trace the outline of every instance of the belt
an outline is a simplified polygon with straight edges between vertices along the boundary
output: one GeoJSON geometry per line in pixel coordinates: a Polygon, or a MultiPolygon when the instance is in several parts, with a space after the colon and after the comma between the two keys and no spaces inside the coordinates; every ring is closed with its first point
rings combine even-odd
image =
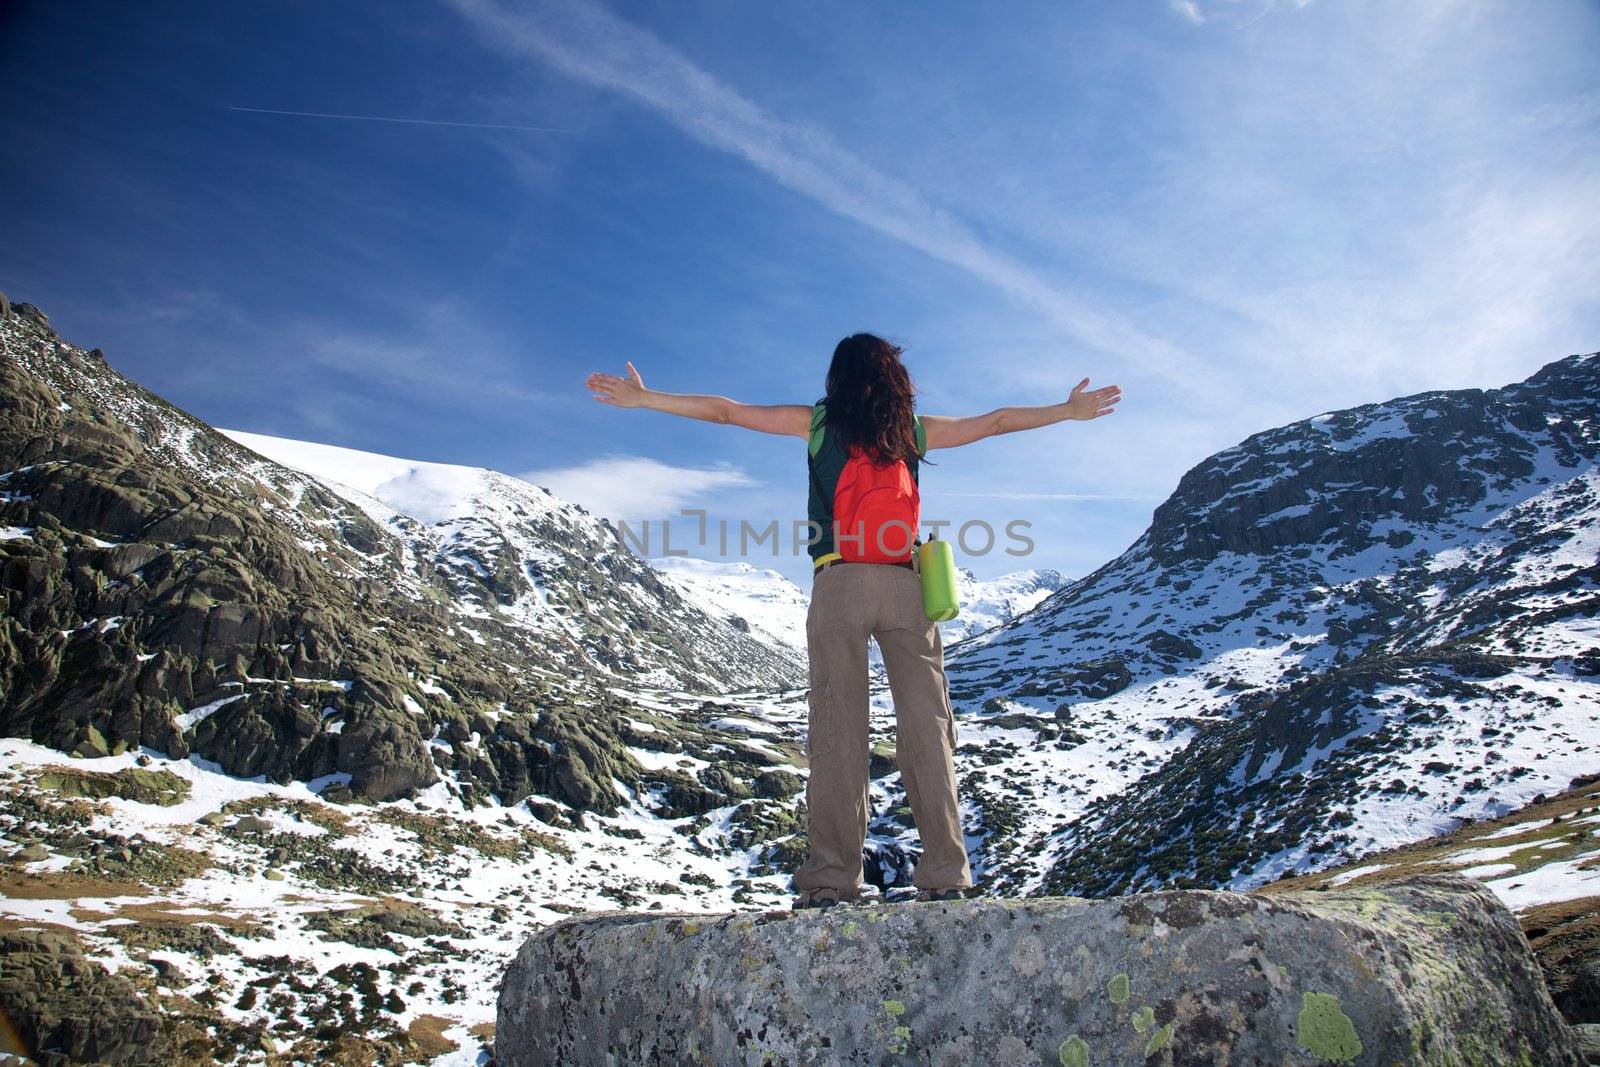
{"type": "MultiPolygon", "coordinates": [[[[814,568],[814,575],[834,565],[851,561],[845,560],[835,552],[820,558],[814,568]]],[[[904,561],[884,564],[868,564],[875,565],[899,567],[915,571],[916,567],[913,559],[904,561]]]]}

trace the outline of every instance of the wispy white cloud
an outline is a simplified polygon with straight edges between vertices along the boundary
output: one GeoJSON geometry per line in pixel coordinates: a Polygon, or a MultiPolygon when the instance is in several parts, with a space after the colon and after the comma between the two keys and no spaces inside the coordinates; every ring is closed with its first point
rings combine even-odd
{"type": "MultiPolygon", "coordinates": [[[[1037,354],[1061,351],[1063,336],[1132,360],[1109,380],[1150,372],[1116,419],[1054,437],[995,443],[951,461],[944,481],[977,470],[965,485],[1028,508],[1094,513],[1075,499],[1152,500],[1195,461],[1254,432],[1323,410],[1427,389],[1503,385],[1564,354],[1596,348],[1593,263],[1600,252],[1600,174],[1592,166],[1600,97],[1572,91],[1570,55],[1539,78],[1521,60],[1559,40],[1592,48],[1594,18],[1442,0],[1402,5],[1192,0],[1207,32],[1117,37],[1123,71],[1138,93],[1105,90],[1110,101],[1094,119],[1131,135],[1066,141],[1076,162],[1040,134],[1055,114],[1025,107],[1003,114],[992,97],[903,116],[872,149],[916,176],[916,186],[885,173],[816,127],[774,116],[653,36],[589,3],[510,10],[495,0],[455,0],[483,32],[517,54],[638,101],[697,139],[750,162],[777,182],[1042,310],[1036,317],[953,301],[919,326],[947,352],[984,352],[984,375],[971,375],[971,356],[925,364],[931,410],[952,412],[1025,387],[1043,403],[1084,373],[1037,354]],[[1075,264],[1123,313],[1094,306],[1038,263],[1075,264]],[[1046,442],[1062,455],[1057,481],[1089,492],[1028,495],[1046,442]],[[1086,176],[1064,196],[1074,165],[1086,176]]],[[[1190,17],[1176,5],[1147,13],[1159,21],[1190,17]]],[[[1018,72],[1048,84],[1044,67],[1018,72]]]]}
{"type": "Polygon", "coordinates": [[[181,358],[187,385],[200,387],[217,403],[248,407],[265,390],[293,392],[294,400],[277,405],[281,413],[293,412],[293,423],[282,414],[269,429],[278,434],[312,431],[324,435],[359,420],[362,410],[392,417],[410,405],[471,411],[484,418],[514,405],[542,404],[562,400],[534,384],[518,350],[463,302],[434,295],[427,299],[408,299],[407,292],[373,293],[371,312],[359,328],[315,312],[281,309],[270,317],[210,288],[163,291],[124,302],[112,314],[132,327],[156,334],[172,357],[181,358]],[[227,348],[234,360],[215,360],[208,349],[227,348]]]}
{"type": "Polygon", "coordinates": [[[1591,125],[1600,122],[1600,90],[1571,94],[1560,100],[1544,103],[1512,119],[1516,124],[1542,131],[1555,131],[1591,125]]]}
{"type": "Polygon", "coordinates": [[[1186,20],[1196,25],[1204,23],[1205,17],[1195,0],[1170,0],[1171,9],[1186,20]]]}
{"type": "Polygon", "coordinates": [[[455,6],[497,47],[549,64],[578,80],[625,94],[656,111],[697,140],[743,158],[785,186],[842,215],[964,271],[1032,307],[1083,346],[1136,363],[1171,380],[1198,398],[1222,399],[1211,370],[1184,349],[1121,316],[1074,295],[1044,273],[988,244],[969,223],[938,205],[910,183],[880,171],[816,126],[775,116],[644,29],[622,19],[589,0],[543,2],[512,10],[495,0],[454,0],[455,6]]]}
{"type": "MultiPolygon", "coordinates": [[[[1104,270],[1139,281],[1164,299],[1152,309],[1151,330],[1178,337],[1186,321],[1196,350],[1219,353],[1216,363],[1242,398],[1271,402],[1248,412],[1287,420],[1326,406],[1369,402],[1423,389],[1495,386],[1519,379],[1551,359],[1596,347],[1594,261],[1600,253],[1600,172],[1592,165],[1600,122],[1600,93],[1571,91],[1570,72],[1596,41],[1600,17],[1554,6],[1514,10],[1443,0],[1409,5],[1314,4],[1293,18],[1267,18],[1249,33],[1209,36],[1207,46],[1152,47],[1142,62],[1161,72],[1151,111],[1162,118],[1163,150],[1125,197],[1106,198],[1089,209],[1048,203],[1049,171],[1016,174],[1017,196],[991,208],[998,225],[1031,224],[1044,242],[1100,253],[1104,270]],[[1523,60],[1536,50],[1550,59],[1548,78],[1530,73],[1523,60]]],[[[1216,420],[1249,432],[1274,423],[1242,424],[1231,408],[1212,413],[1216,420]]],[[[1246,7],[1200,0],[1202,15],[1246,7]]]]}
{"type": "Polygon", "coordinates": [[[628,521],[668,519],[681,524],[680,509],[703,503],[707,496],[720,490],[756,485],[741,468],[725,463],[706,468],[672,466],[647,457],[616,455],[597,459],[578,466],[527,471],[516,476],[543,487],[562,498],[578,504],[602,518],[628,521]]]}
{"type": "Polygon", "coordinates": [[[296,111],[234,106],[230,106],[226,109],[231,111],[266,115],[348,121],[354,121],[454,128],[571,134],[581,132],[575,129],[543,126],[462,121],[454,121],[401,117],[296,111]]]}
{"type": "Polygon", "coordinates": [[[329,331],[315,324],[302,325],[297,332],[297,357],[307,365],[409,396],[469,407],[480,407],[487,401],[543,402],[551,395],[526,383],[524,370],[512,356],[512,347],[484,325],[457,300],[434,299],[414,308],[390,328],[329,331]]]}
{"type": "Polygon", "coordinates": [[[1170,9],[1190,23],[1197,25],[1220,21],[1250,23],[1282,7],[1291,6],[1296,9],[1306,8],[1313,0],[1288,0],[1287,4],[1279,0],[1169,0],[1170,9]]]}

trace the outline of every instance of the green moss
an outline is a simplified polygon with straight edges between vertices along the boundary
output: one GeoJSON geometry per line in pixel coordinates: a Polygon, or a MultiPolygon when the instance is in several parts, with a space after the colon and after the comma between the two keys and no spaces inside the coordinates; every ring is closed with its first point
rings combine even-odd
{"type": "Polygon", "coordinates": [[[259,815],[270,810],[282,811],[298,821],[309,822],[326,830],[332,839],[350,836],[351,817],[333,806],[319,802],[310,802],[296,799],[288,800],[273,796],[259,796],[226,802],[219,810],[222,815],[243,814],[259,815]]]}
{"type": "Polygon", "coordinates": [[[1089,1050],[1085,1041],[1079,1036],[1075,1034],[1062,1041],[1059,1047],[1058,1056],[1061,1067],[1088,1067],[1088,1060],[1089,1050]]]}
{"type": "Polygon", "coordinates": [[[80,744],[78,751],[94,755],[104,756],[110,753],[106,740],[101,732],[92,723],[85,726],[84,739],[80,744]]]}
{"type": "Polygon", "coordinates": [[[1153,1009],[1148,1004],[1139,1008],[1134,1014],[1131,1021],[1136,1033],[1143,1035],[1154,1025],[1155,1018],[1153,1009]]]}
{"type": "Polygon", "coordinates": [[[385,805],[374,812],[375,818],[415,834],[419,845],[428,852],[449,854],[465,848],[473,849],[487,858],[523,858],[533,850],[548,851],[571,859],[571,851],[554,837],[526,828],[516,829],[517,837],[501,837],[486,830],[476,824],[449,817],[428,815],[385,805]]]}
{"type": "Polygon", "coordinates": [[[1167,1023],[1152,1034],[1145,1046],[1145,1055],[1149,1056],[1168,1047],[1171,1043],[1174,1030],[1174,1023],[1167,1023]]]}
{"type": "Polygon", "coordinates": [[[1120,1006],[1128,1000],[1131,990],[1131,980],[1127,973],[1123,972],[1115,975],[1107,982],[1108,995],[1113,1003],[1120,1006]]]}
{"type": "Polygon", "coordinates": [[[1337,996],[1323,993],[1305,992],[1303,996],[1303,1005],[1297,1020],[1297,1041],[1323,1062],[1336,1063],[1352,1063],[1362,1050],[1362,1044],[1349,1017],[1343,1011],[1337,996]]]}
{"type": "Polygon", "coordinates": [[[907,1009],[905,1005],[902,1001],[895,999],[887,999],[882,1002],[884,1010],[890,1014],[897,1016],[904,1015],[907,1009]]]}
{"type": "Polygon", "coordinates": [[[40,772],[36,780],[39,786],[69,796],[97,799],[115,797],[146,804],[170,806],[183,802],[189,796],[190,786],[187,780],[166,770],[149,770],[141,768],[125,768],[113,773],[97,772],[50,765],[40,772]]]}

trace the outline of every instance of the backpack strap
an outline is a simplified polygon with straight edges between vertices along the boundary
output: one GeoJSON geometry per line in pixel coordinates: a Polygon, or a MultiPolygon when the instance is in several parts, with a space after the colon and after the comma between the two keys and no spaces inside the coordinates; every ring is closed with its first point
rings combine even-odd
{"type": "Polygon", "coordinates": [[[814,458],[822,446],[825,429],[826,406],[820,401],[813,405],[808,447],[809,455],[814,458]]]}

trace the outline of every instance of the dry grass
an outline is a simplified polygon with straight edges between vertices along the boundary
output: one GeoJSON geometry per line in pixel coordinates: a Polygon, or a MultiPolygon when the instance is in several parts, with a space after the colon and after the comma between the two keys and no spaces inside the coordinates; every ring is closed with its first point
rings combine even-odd
{"type": "Polygon", "coordinates": [[[464,848],[473,849],[487,858],[518,858],[536,849],[570,857],[570,849],[554,837],[529,828],[514,828],[512,837],[503,837],[469,821],[406,811],[391,807],[376,809],[372,816],[378,820],[408,831],[416,835],[419,846],[429,852],[448,853],[464,848]]]}
{"type": "Polygon", "coordinates": [[[171,903],[151,901],[119,906],[113,913],[84,908],[68,909],[73,918],[88,922],[102,922],[110,920],[132,920],[144,925],[187,925],[204,924],[213,925],[241,933],[255,933],[263,929],[262,923],[254,918],[225,912],[176,910],[171,903]]]}
{"type": "Polygon", "coordinates": [[[416,1044],[418,1057],[426,1062],[455,1050],[460,1046],[443,1035],[445,1030],[458,1024],[457,1020],[426,1014],[420,1014],[412,1021],[407,1031],[407,1036],[416,1044]]]}
{"type": "Polygon", "coordinates": [[[1600,1010],[1593,978],[1588,976],[1600,962],[1600,897],[1588,897],[1529,908],[1519,914],[1519,920],[1539,962],[1547,986],[1558,1006],[1572,1022],[1600,1022],[1600,1010]]]}
{"type": "Polygon", "coordinates": [[[137,881],[111,879],[89,874],[61,871],[36,874],[0,868],[0,896],[26,900],[57,899],[101,898],[150,895],[149,887],[137,881]]]}
{"type": "Polygon", "coordinates": [[[346,812],[326,803],[262,796],[231,801],[224,804],[220,810],[225,815],[259,815],[268,810],[282,811],[296,817],[300,820],[320,827],[337,837],[347,836],[351,829],[352,817],[346,812]]]}
{"type": "Polygon", "coordinates": [[[79,931],[71,927],[38,919],[22,918],[0,915],[0,933],[7,933],[20,931],[43,930],[71,935],[74,939],[79,936],[79,931]]]}
{"type": "Polygon", "coordinates": [[[1519,916],[1525,934],[1542,960],[1555,964],[1563,964],[1574,958],[1593,958],[1600,954],[1600,897],[1593,896],[1532,907],[1521,912],[1519,916]]]}
{"type": "MultiPolygon", "coordinates": [[[[1329,887],[1335,877],[1354,868],[1377,865],[1382,868],[1345,881],[1342,885],[1355,887],[1380,885],[1423,874],[1459,871],[1465,865],[1454,862],[1457,854],[1481,847],[1520,847],[1495,862],[1512,864],[1516,868],[1503,876],[1518,874],[1600,847],[1600,837],[1595,826],[1575,826],[1573,815],[1600,813],[1600,781],[1586,783],[1539,804],[1529,806],[1496,819],[1467,824],[1451,832],[1385,852],[1371,854],[1341,866],[1310,874],[1281,879],[1257,891],[1272,893],[1329,887]],[[1489,836],[1513,827],[1525,827],[1522,831],[1485,841],[1489,836]]],[[[1596,862],[1592,859],[1582,864],[1587,870],[1596,862]]]]}

